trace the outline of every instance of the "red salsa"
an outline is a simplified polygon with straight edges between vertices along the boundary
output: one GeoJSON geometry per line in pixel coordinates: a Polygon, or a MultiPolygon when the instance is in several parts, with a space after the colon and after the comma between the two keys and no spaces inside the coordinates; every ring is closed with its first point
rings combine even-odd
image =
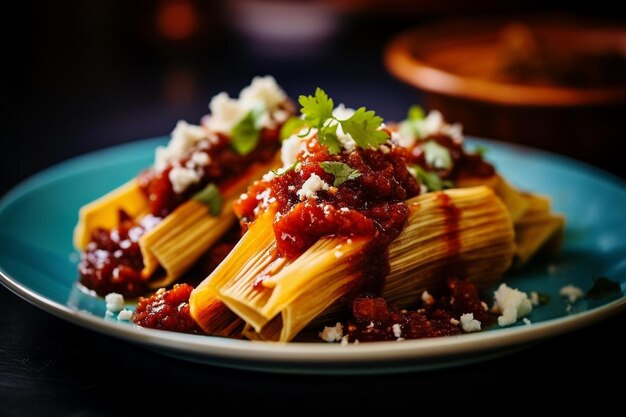
{"type": "Polygon", "coordinates": [[[146,292],[146,280],[142,278],[141,271],[144,267],[139,245],[139,240],[144,233],[160,221],[151,215],[145,217],[140,224],[136,222],[122,210],[120,210],[118,228],[111,230],[97,229],[93,232],[92,240],[87,246],[81,257],[81,261],[78,266],[80,277],[80,283],[100,295],[105,295],[112,292],[118,293],[128,297],[135,297],[146,292]]]}
{"type": "Polygon", "coordinates": [[[420,185],[407,169],[406,160],[407,154],[405,149],[397,147],[387,147],[385,151],[378,149],[358,149],[352,152],[344,152],[334,155],[318,143],[315,135],[306,141],[306,152],[300,152],[297,166],[267,181],[259,181],[249,188],[248,193],[236,202],[234,207],[244,226],[253,220],[260,211],[271,207],[278,212],[273,226],[277,242],[277,249],[280,256],[291,258],[299,256],[320,238],[325,236],[364,237],[369,238],[371,242],[361,260],[355,263],[355,269],[365,271],[362,285],[354,290],[379,291],[382,287],[382,280],[388,273],[387,247],[402,231],[410,210],[403,201],[419,194],[420,185]],[[339,186],[333,186],[336,177],[322,168],[324,162],[339,162],[358,172],[360,176],[346,181],[339,186]],[[325,183],[311,196],[303,192],[307,182],[316,176],[325,183]]]}
{"type": "Polygon", "coordinates": [[[132,319],[134,323],[142,327],[186,333],[202,333],[202,331],[197,325],[190,315],[189,298],[193,288],[190,284],[176,284],[169,290],[161,289],[151,296],[147,298],[141,297],[132,319]]]}
{"type": "Polygon", "coordinates": [[[475,286],[467,281],[456,279],[449,279],[444,290],[439,295],[423,297],[421,308],[411,311],[390,308],[384,298],[361,297],[355,299],[352,305],[352,319],[347,322],[344,328],[350,342],[361,342],[426,338],[456,335],[463,333],[459,320],[461,315],[471,313],[482,324],[488,324],[492,319],[486,308],[486,304],[480,300],[475,286]]]}

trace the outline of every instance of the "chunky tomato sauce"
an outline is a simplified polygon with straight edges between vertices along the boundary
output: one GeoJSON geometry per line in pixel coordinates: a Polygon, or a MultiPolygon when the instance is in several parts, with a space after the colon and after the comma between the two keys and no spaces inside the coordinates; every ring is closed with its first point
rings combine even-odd
{"type": "Polygon", "coordinates": [[[147,298],[141,297],[133,316],[133,322],[142,327],[186,333],[202,333],[202,331],[197,325],[190,315],[189,297],[193,289],[192,285],[184,284],[177,284],[170,290],[161,289],[151,296],[147,298]]]}
{"type": "Polygon", "coordinates": [[[459,322],[460,316],[467,313],[472,313],[475,319],[480,321],[484,326],[493,320],[486,308],[486,304],[481,301],[474,285],[469,282],[457,279],[449,279],[444,290],[440,293],[426,298],[421,304],[421,308],[412,311],[402,310],[388,306],[387,302],[382,298],[355,298],[352,307],[352,319],[347,322],[344,328],[350,342],[360,342],[427,338],[462,334],[462,328],[459,322]]]}
{"type": "Polygon", "coordinates": [[[143,234],[161,219],[149,215],[140,223],[136,222],[120,209],[118,228],[109,231],[102,229],[96,229],[93,233],[92,240],[87,246],[82,256],[81,261],[78,267],[81,284],[101,295],[105,295],[112,292],[118,293],[128,297],[136,297],[146,291],[146,282],[141,275],[141,271],[144,267],[138,241],[143,234]]]}
{"type": "Polygon", "coordinates": [[[419,194],[420,190],[419,184],[407,169],[405,159],[407,155],[404,149],[395,147],[386,151],[368,149],[331,155],[314,137],[308,140],[307,151],[299,156],[299,166],[277,176],[269,181],[260,181],[249,188],[248,193],[235,203],[235,211],[245,224],[252,221],[258,213],[271,205],[279,212],[273,225],[279,255],[289,258],[296,258],[320,238],[325,236],[364,237],[370,239],[371,243],[360,260],[356,260],[355,268],[364,272],[363,285],[358,290],[375,291],[381,289],[382,280],[388,273],[387,247],[402,231],[410,210],[403,201],[419,194]],[[347,181],[337,187],[333,186],[336,175],[326,172],[320,163],[329,161],[342,163],[359,172],[359,177],[347,181]],[[322,179],[327,187],[316,192],[315,196],[304,196],[301,190],[306,181],[315,175],[322,179]]]}

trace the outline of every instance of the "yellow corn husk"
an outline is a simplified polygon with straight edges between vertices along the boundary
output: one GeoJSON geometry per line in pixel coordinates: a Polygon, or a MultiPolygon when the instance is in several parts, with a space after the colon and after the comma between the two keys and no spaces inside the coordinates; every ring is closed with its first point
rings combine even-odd
{"type": "Polygon", "coordinates": [[[524,215],[515,225],[516,238],[515,267],[518,268],[524,265],[533,257],[540,252],[545,252],[552,255],[557,252],[561,244],[565,221],[564,217],[560,215],[555,215],[550,212],[550,200],[544,196],[529,194],[523,196],[527,200],[529,208],[524,215]]]}
{"type": "MultiPolygon", "coordinates": [[[[364,239],[331,238],[321,239],[292,263],[285,262],[272,270],[268,270],[268,265],[276,260],[264,263],[258,260],[272,257],[268,253],[273,243],[271,239],[262,241],[251,253],[257,253],[249,262],[255,266],[241,267],[251,252],[245,252],[236,247],[222,265],[193,293],[190,301],[193,318],[200,317],[203,306],[201,291],[202,286],[212,286],[215,294],[222,300],[250,326],[243,332],[252,338],[287,342],[317,317],[322,316],[329,317],[343,307],[336,302],[348,292],[362,276],[355,267],[356,261],[364,253],[368,243],[364,239]],[[263,271],[264,279],[261,286],[252,284],[260,277],[258,271],[263,271]]],[[[514,250],[512,222],[505,207],[487,186],[426,194],[407,201],[411,210],[406,228],[389,248],[391,271],[384,288],[384,295],[392,301],[407,304],[414,303],[426,286],[431,286],[443,267],[453,262],[462,266],[466,278],[484,285],[494,282],[510,264],[514,250]],[[457,213],[451,219],[450,212],[457,213]]],[[[249,241],[260,241],[271,229],[271,222],[261,218],[247,232],[249,241]]],[[[254,247],[247,242],[246,249],[254,247]]]]}
{"type": "MultiPolygon", "coordinates": [[[[139,241],[144,264],[142,275],[152,288],[164,287],[171,284],[194,264],[200,256],[208,250],[236,221],[231,205],[247,187],[249,183],[259,178],[265,173],[279,165],[279,155],[271,161],[264,164],[255,164],[236,180],[221,191],[223,200],[221,212],[218,216],[213,216],[205,205],[198,201],[191,199],[178,207],[157,225],[142,236],[139,241]],[[161,267],[165,272],[165,276],[156,278],[154,274],[161,267]]],[[[99,227],[110,229],[118,226],[118,212],[121,207],[135,219],[139,219],[148,212],[148,201],[140,189],[136,180],[132,181],[81,209],[80,219],[75,231],[75,240],[77,248],[83,248],[88,242],[93,231],[99,227]]]]}
{"type": "Polygon", "coordinates": [[[91,239],[92,233],[99,228],[109,230],[117,227],[119,219],[119,210],[123,210],[133,218],[140,217],[148,212],[148,202],[137,181],[133,179],[114,190],[94,201],[82,207],[79,212],[79,219],[74,231],[74,245],[77,249],[84,250],[91,239]]]}
{"type": "Polygon", "coordinates": [[[245,322],[235,314],[219,299],[215,295],[205,290],[203,297],[204,308],[196,320],[204,332],[211,335],[234,338],[242,338],[245,322]]]}
{"type": "Polygon", "coordinates": [[[442,274],[464,277],[483,288],[495,283],[510,266],[515,245],[513,226],[507,209],[490,188],[483,187],[446,190],[451,202],[458,209],[460,214],[452,226],[447,215],[440,210],[446,206],[437,197],[437,193],[426,194],[409,201],[411,213],[402,234],[389,246],[390,272],[386,279],[383,294],[389,302],[407,306],[415,301],[425,289],[439,287],[442,274]],[[453,243],[445,238],[452,234],[453,243]]]}
{"type": "Polygon", "coordinates": [[[457,183],[456,186],[460,188],[466,188],[484,185],[494,190],[497,195],[508,209],[511,219],[515,223],[522,217],[527,210],[529,203],[524,197],[522,193],[517,190],[512,186],[502,177],[498,174],[485,178],[476,178],[468,177],[460,179],[457,183]]]}

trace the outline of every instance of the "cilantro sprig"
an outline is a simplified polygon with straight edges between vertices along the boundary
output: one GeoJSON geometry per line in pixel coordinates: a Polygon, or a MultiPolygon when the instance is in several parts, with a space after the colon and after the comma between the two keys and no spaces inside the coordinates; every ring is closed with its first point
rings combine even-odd
{"type": "Polygon", "coordinates": [[[357,170],[344,163],[340,162],[330,161],[325,162],[320,162],[319,164],[324,170],[326,172],[335,176],[333,186],[337,187],[341,185],[346,181],[355,179],[361,176],[361,173],[357,170]]]}
{"type": "Polygon", "coordinates": [[[419,182],[425,186],[429,192],[436,191],[440,191],[447,188],[451,188],[455,185],[451,181],[447,180],[443,180],[437,173],[424,170],[423,168],[417,165],[411,167],[415,175],[419,182]]]}
{"type": "Polygon", "coordinates": [[[209,209],[210,215],[216,216],[220,214],[222,205],[222,197],[217,186],[213,183],[209,183],[205,188],[194,195],[193,199],[202,203],[206,205],[209,209]]]}
{"type": "Polygon", "coordinates": [[[231,132],[231,144],[235,151],[241,155],[246,155],[255,149],[260,139],[260,134],[261,130],[259,125],[259,114],[253,110],[251,110],[234,126],[231,132]]]}
{"type": "Polygon", "coordinates": [[[339,124],[345,134],[349,134],[360,148],[376,147],[386,142],[389,138],[388,132],[378,129],[384,120],[374,112],[363,107],[357,109],[353,115],[347,119],[341,120],[333,116],[334,102],[322,89],[318,87],[314,96],[307,96],[301,95],[298,100],[302,107],[301,112],[309,127],[317,129],[318,133],[317,139],[321,144],[326,146],[333,155],[341,151],[342,144],[337,135],[337,129],[339,124]]]}

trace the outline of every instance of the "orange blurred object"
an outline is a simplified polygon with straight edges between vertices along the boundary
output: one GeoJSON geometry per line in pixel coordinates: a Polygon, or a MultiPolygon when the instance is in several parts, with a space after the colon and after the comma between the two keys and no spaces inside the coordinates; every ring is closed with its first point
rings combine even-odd
{"type": "Polygon", "coordinates": [[[461,122],[469,134],[526,144],[564,153],[599,164],[606,158],[606,146],[621,142],[626,132],[623,121],[626,103],[626,28],[594,22],[550,17],[536,17],[518,22],[499,19],[461,20],[443,22],[414,29],[393,39],[385,50],[385,63],[391,74],[422,91],[426,107],[439,109],[451,120],[461,122]]]}
{"type": "Polygon", "coordinates": [[[190,0],[166,0],[159,5],[156,17],[156,23],[158,31],[164,38],[171,40],[183,40],[191,37],[198,30],[198,19],[196,7],[190,0]]]}

